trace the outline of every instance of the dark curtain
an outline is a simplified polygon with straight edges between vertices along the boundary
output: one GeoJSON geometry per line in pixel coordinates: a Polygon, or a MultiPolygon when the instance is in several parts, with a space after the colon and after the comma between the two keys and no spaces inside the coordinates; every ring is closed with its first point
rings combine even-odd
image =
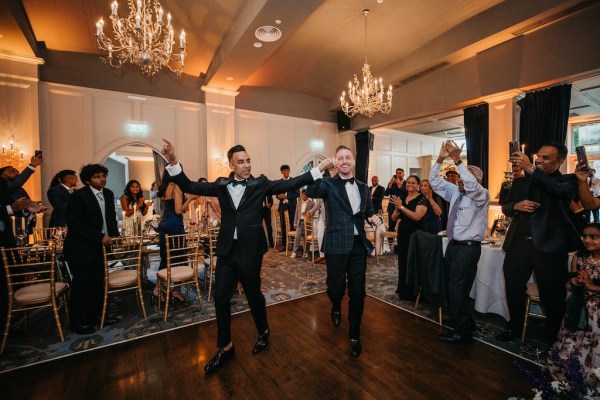
{"type": "Polygon", "coordinates": [[[487,188],[488,184],[489,147],[489,106],[487,103],[469,107],[464,109],[464,119],[465,135],[467,151],[467,161],[469,165],[478,166],[483,172],[482,186],[487,188]]]}
{"type": "Polygon", "coordinates": [[[167,163],[163,156],[159,153],[155,151],[153,151],[155,182],[156,180],[157,187],[160,187],[162,180],[162,175],[167,163]]]}
{"type": "Polygon", "coordinates": [[[371,133],[368,131],[359,132],[355,135],[356,147],[356,156],[355,175],[356,179],[362,182],[367,183],[368,176],[369,156],[369,141],[371,133]]]}
{"type": "Polygon", "coordinates": [[[570,107],[571,87],[570,83],[537,91],[527,93],[524,98],[517,102],[521,109],[520,122],[520,135],[519,139],[521,145],[525,144],[525,153],[529,156],[536,153],[542,146],[545,142],[556,142],[560,144],[565,144],[570,107]]]}

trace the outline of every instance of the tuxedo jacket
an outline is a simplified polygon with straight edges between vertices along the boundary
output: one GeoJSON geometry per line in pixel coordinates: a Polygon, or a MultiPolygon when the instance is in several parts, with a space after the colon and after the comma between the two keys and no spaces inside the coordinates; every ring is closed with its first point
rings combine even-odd
{"type": "Polygon", "coordinates": [[[263,202],[266,196],[296,190],[314,181],[310,171],[300,176],[286,180],[270,180],[264,176],[254,177],[249,178],[243,195],[237,209],[236,208],[227,187],[233,178],[220,178],[212,183],[191,182],[183,172],[172,177],[174,182],[186,193],[217,197],[221,208],[221,224],[217,240],[216,255],[228,255],[231,250],[234,233],[237,229],[238,246],[245,255],[254,256],[263,255],[268,249],[268,243],[262,223],[263,213],[263,202]]]}
{"type": "Polygon", "coordinates": [[[355,181],[358,186],[361,200],[359,213],[354,214],[346,191],[345,184],[337,174],[332,178],[326,177],[308,185],[306,192],[309,197],[324,199],[327,219],[327,225],[325,229],[324,238],[321,251],[327,254],[347,254],[352,250],[354,239],[354,228],[356,228],[365,248],[367,254],[371,253],[373,246],[366,236],[364,226],[365,220],[375,214],[372,204],[370,193],[366,184],[359,181],[355,181]]]}
{"type": "Polygon", "coordinates": [[[16,176],[14,180],[8,182],[8,186],[10,194],[11,199],[13,202],[20,198],[24,197],[28,199],[30,198],[28,194],[22,186],[26,183],[29,178],[35,173],[35,169],[30,168],[26,167],[20,174],[16,176]]]}
{"type": "Polygon", "coordinates": [[[515,239],[520,219],[527,215],[514,210],[514,203],[527,199],[540,203],[540,207],[530,215],[530,223],[531,235],[535,248],[542,253],[563,252],[573,251],[581,247],[581,240],[575,228],[569,218],[569,205],[572,199],[576,197],[578,186],[577,178],[572,174],[563,175],[558,171],[548,175],[537,168],[533,174],[514,180],[502,206],[503,213],[507,216],[513,218],[504,242],[503,250],[508,251],[513,240],[515,239]]]}
{"type": "MultiPolygon", "coordinates": [[[[382,203],[385,193],[385,188],[378,184],[372,196],[372,202],[373,208],[376,213],[383,208],[382,207],[382,203]]],[[[371,193],[372,187],[373,186],[369,187],[369,193],[371,193]]]]}
{"type": "Polygon", "coordinates": [[[71,194],[69,192],[61,183],[48,189],[47,194],[48,199],[53,209],[51,215],[49,225],[50,227],[65,226],[65,217],[67,206],[68,201],[71,194]]]}
{"type": "MultiPolygon", "coordinates": [[[[65,219],[68,229],[64,244],[64,254],[67,260],[78,265],[89,264],[97,257],[102,257],[102,243],[103,235],[102,230],[103,226],[102,213],[97,198],[90,187],[87,185],[71,194],[67,206],[65,219]]],[[[105,207],[106,224],[109,237],[120,237],[115,209],[113,192],[104,187],[103,192],[105,207]]]]}
{"type": "Polygon", "coordinates": [[[4,178],[0,176],[0,221],[3,221],[4,228],[2,232],[0,232],[0,247],[14,247],[16,244],[14,236],[12,230],[12,226],[10,217],[8,213],[7,207],[12,203],[10,196],[8,185],[8,181],[4,178]]]}

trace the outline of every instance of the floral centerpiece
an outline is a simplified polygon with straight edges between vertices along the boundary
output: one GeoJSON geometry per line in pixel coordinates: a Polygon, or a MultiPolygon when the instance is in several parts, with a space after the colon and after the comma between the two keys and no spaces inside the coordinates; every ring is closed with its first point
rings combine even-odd
{"type": "MultiPolygon", "coordinates": [[[[551,375],[547,368],[542,368],[541,376],[539,377],[535,374],[515,361],[513,363],[527,379],[533,387],[534,396],[531,398],[534,400],[572,400],[580,399],[589,400],[596,400],[600,399],[600,368],[595,368],[590,376],[586,382],[578,357],[572,357],[567,361],[561,361],[569,367],[564,373],[564,380],[555,380],[551,375]]],[[[512,397],[507,400],[524,400],[520,397],[512,397]]],[[[553,354],[550,356],[558,358],[558,354],[553,354]]]]}

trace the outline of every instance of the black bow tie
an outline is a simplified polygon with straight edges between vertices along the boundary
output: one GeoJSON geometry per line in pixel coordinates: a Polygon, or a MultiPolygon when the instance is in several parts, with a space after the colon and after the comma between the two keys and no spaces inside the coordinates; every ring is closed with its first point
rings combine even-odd
{"type": "Polygon", "coordinates": [[[247,180],[237,180],[233,179],[232,182],[233,186],[241,185],[246,186],[247,184],[247,180]]]}
{"type": "Polygon", "coordinates": [[[344,184],[348,183],[353,184],[355,183],[355,179],[353,176],[352,178],[346,179],[341,179],[344,184]]]}

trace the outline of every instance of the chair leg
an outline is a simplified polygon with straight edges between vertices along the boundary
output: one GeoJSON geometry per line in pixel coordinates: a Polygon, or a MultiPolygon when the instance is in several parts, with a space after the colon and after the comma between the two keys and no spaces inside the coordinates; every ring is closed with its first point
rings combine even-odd
{"type": "Polygon", "coordinates": [[[103,329],[106,312],[107,304],[108,293],[107,291],[108,289],[105,285],[105,288],[103,300],[102,312],[101,316],[100,329],[103,329]]]}
{"type": "Polygon", "coordinates": [[[439,326],[443,326],[442,309],[441,305],[439,308],[438,306],[438,316],[439,326]]]}
{"type": "Polygon", "coordinates": [[[145,309],[145,305],[143,299],[143,294],[141,285],[138,281],[138,285],[137,290],[138,294],[139,302],[141,306],[144,318],[147,318],[146,310],[145,309]]]}
{"type": "Polygon", "coordinates": [[[414,309],[415,311],[418,307],[420,300],[421,292],[421,288],[419,288],[419,291],[416,298],[415,303],[414,309]]]}
{"type": "Polygon", "coordinates": [[[2,354],[5,348],[5,347],[10,329],[12,314],[12,308],[10,304],[9,303],[8,313],[6,319],[5,329],[4,332],[1,345],[0,346],[0,354],[2,354]]]}
{"type": "Polygon", "coordinates": [[[206,299],[210,300],[212,291],[213,281],[213,276],[214,270],[212,266],[210,268],[209,285],[208,294],[208,298],[206,299]]]}
{"type": "Polygon", "coordinates": [[[170,282],[167,282],[165,300],[164,320],[165,323],[167,321],[169,305],[171,293],[170,282]]]}
{"type": "Polygon", "coordinates": [[[54,298],[52,304],[53,312],[59,335],[61,342],[64,342],[64,337],[61,324],[60,319],[59,311],[57,305],[57,300],[58,299],[54,298]]]}
{"type": "Polygon", "coordinates": [[[521,343],[524,343],[525,341],[526,332],[528,323],[529,312],[530,308],[530,304],[531,302],[529,298],[527,298],[525,312],[524,321],[522,330],[521,343]]]}
{"type": "Polygon", "coordinates": [[[194,280],[195,286],[196,286],[197,296],[200,303],[201,309],[202,310],[204,310],[204,306],[201,291],[200,293],[200,289],[199,282],[197,276],[196,276],[194,280]]]}

